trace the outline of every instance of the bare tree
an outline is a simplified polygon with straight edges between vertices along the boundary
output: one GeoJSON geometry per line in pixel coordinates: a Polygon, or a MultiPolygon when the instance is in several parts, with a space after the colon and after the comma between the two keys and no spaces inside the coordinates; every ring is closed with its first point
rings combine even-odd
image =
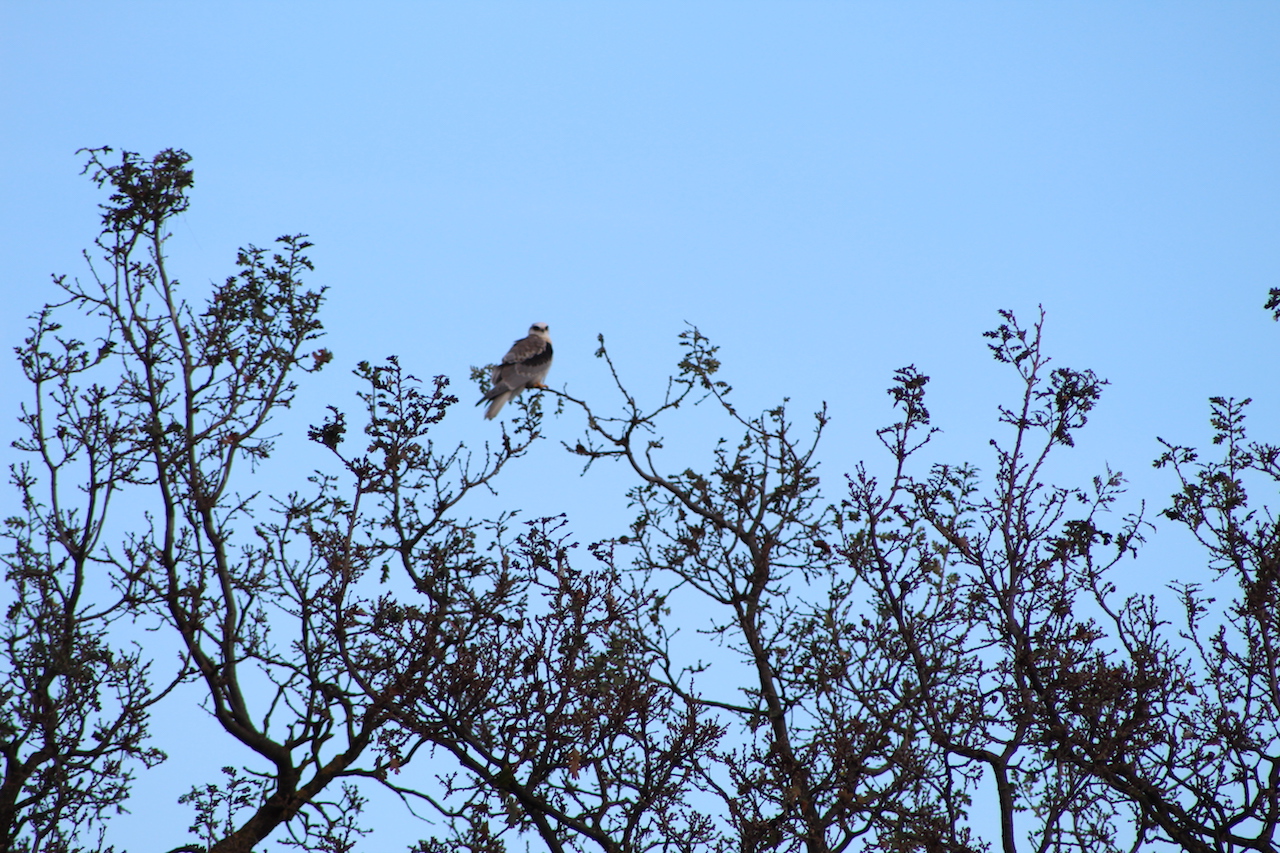
{"type": "Polygon", "coordinates": [[[729,694],[697,692],[693,681],[706,666],[679,643],[673,625],[636,637],[659,661],[652,678],[672,693],[715,714],[729,730],[726,746],[716,751],[715,762],[701,765],[704,785],[719,794],[738,849],[832,851],[879,847],[894,849],[977,849],[963,824],[968,787],[949,774],[946,759],[912,710],[919,698],[911,659],[885,646],[893,640],[883,614],[867,608],[864,585],[842,557],[839,537],[850,511],[822,502],[815,454],[827,415],[818,411],[811,435],[798,437],[783,405],[751,418],[741,415],[729,400],[730,387],[718,378],[717,350],[695,328],[683,333],[684,358],[664,400],[647,409],[633,398],[608,362],[624,402],[622,414],[608,417],[577,400],[588,416],[588,432],[572,450],[589,461],[620,459],[640,481],[629,494],[638,512],[630,532],[617,541],[630,550],[629,567],[639,588],[661,590],[660,600],[693,600],[696,612],[707,615],[694,627],[736,657],[748,681],[729,694]],[[707,470],[662,471],[658,419],[686,405],[709,397],[743,436],[737,443],[718,442],[707,470]]]}
{"type": "Polygon", "coordinates": [[[1005,311],[1005,323],[988,334],[995,359],[1016,371],[1019,400],[999,413],[1008,437],[993,439],[995,481],[985,486],[974,464],[933,464],[921,475],[911,465],[932,434],[923,392],[928,378],[909,368],[901,371],[891,392],[904,417],[880,434],[896,465],[886,488],[862,470],[851,481],[849,522],[842,551],[869,588],[895,652],[910,661],[917,696],[909,711],[942,751],[957,786],[969,791],[990,781],[1000,816],[1000,845],[1008,853],[1021,848],[1021,836],[1033,850],[1114,850],[1125,836],[1117,821],[1131,816],[1132,805],[1111,794],[1092,769],[1070,761],[1059,736],[1065,719],[1080,722],[1102,751],[1129,748],[1142,736],[1143,688],[1117,679],[1125,666],[1114,662],[1116,631],[1148,615],[1150,601],[1135,599],[1113,612],[1108,572],[1141,542],[1145,525],[1140,513],[1118,519],[1111,533],[1101,527],[1122,490],[1122,475],[1108,470],[1094,477],[1089,488],[1056,486],[1046,482],[1051,454],[1073,445],[1104,385],[1092,372],[1050,367],[1041,338],[1043,319],[1027,330],[1005,311]]]}
{"type": "Polygon", "coordinates": [[[20,499],[21,513],[5,519],[4,568],[11,595],[2,632],[3,649],[0,667],[0,750],[4,763],[0,794],[0,849],[18,851],[99,849],[105,816],[124,806],[136,766],[153,766],[164,754],[146,743],[148,710],[159,697],[149,685],[149,659],[140,649],[111,642],[110,627],[117,620],[130,618],[141,597],[140,585],[131,577],[103,578],[99,553],[108,511],[121,490],[140,475],[141,455],[112,451],[134,428],[131,418],[114,408],[111,393],[98,385],[81,386],[80,378],[110,356],[107,344],[96,352],[60,335],[49,309],[38,314],[33,332],[20,349],[23,372],[35,394],[20,418],[27,434],[14,445],[34,458],[13,468],[10,479],[20,499]]]}
{"type": "Polygon", "coordinates": [[[310,437],[331,452],[338,468],[285,496],[243,492],[243,474],[271,456],[271,419],[294,401],[296,376],[320,370],[332,356],[317,345],[323,292],[304,287],[309,244],[302,235],[281,237],[275,253],[249,246],[238,254],[239,269],[201,303],[187,300],[166,259],[167,221],[185,209],[192,176],[186,153],[166,150],[153,158],[88,150],[90,176],[110,191],[90,283],[56,278],[65,300],[44,309],[20,354],[34,393],[19,448],[39,460],[13,470],[27,517],[10,521],[7,567],[16,602],[10,611],[5,728],[8,761],[3,817],[12,849],[55,850],[102,826],[102,806],[124,804],[133,766],[163,757],[145,744],[147,712],[177,683],[201,684],[215,726],[257,758],[194,786],[180,799],[194,809],[195,850],[247,851],[274,833],[303,849],[350,850],[364,837],[362,784],[378,784],[445,819],[446,832],[423,849],[502,850],[506,839],[531,831],[551,849],[692,850],[713,847],[711,822],[687,802],[698,761],[720,734],[695,708],[653,688],[644,677],[651,663],[626,628],[654,608],[650,595],[620,585],[616,571],[570,567],[562,522],[544,519],[515,534],[507,517],[484,523],[455,517],[457,504],[523,454],[540,435],[541,410],[535,399],[492,449],[439,449],[429,434],[455,400],[441,376],[425,387],[392,359],[384,365],[359,364],[364,447],[348,452],[346,415],[335,406],[310,437]],[[147,691],[151,659],[140,649],[113,649],[110,628],[120,618],[161,626],[181,653],[158,695],[147,691]],[[101,331],[93,345],[55,335],[63,314],[84,315],[101,331]],[[410,760],[430,754],[435,779],[425,786],[402,775],[410,760]],[[143,526],[107,519],[123,498],[143,526]]]}
{"type": "Polygon", "coordinates": [[[1091,372],[1052,367],[1042,345],[1042,317],[1029,329],[1003,311],[1003,323],[987,335],[994,358],[1014,371],[1019,396],[998,414],[1006,436],[992,440],[994,474],[988,484],[974,464],[919,464],[934,429],[924,400],[928,378],[912,366],[899,371],[889,392],[902,419],[878,433],[893,462],[885,479],[859,465],[840,506],[823,505],[814,453],[827,417],[819,411],[812,436],[800,444],[782,406],[748,419],[731,405],[714,348],[695,329],[684,334],[686,353],[666,398],[646,410],[630,395],[609,362],[623,400],[623,414],[611,417],[576,399],[588,416],[585,438],[571,449],[589,460],[621,459],[636,476],[637,519],[621,542],[634,550],[625,562],[642,587],[697,601],[698,629],[735,654],[748,678],[736,695],[698,693],[691,684],[702,665],[672,627],[645,639],[660,665],[652,677],[666,689],[714,714],[729,733],[715,763],[702,765],[706,785],[720,792],[739,847],[745,850],[964,850],[984,848],[970,821],[975,796],[995,802],[1002,850],[1103,850],[1162,843],[1186,850],[1272,849],[1276,816],[1274,615],[1278,604],[1267,579],[1278,559],[1274,517],[1244,509],[1243,492],[1233,486],[1244,469],[1274,481],[1277,450],[1244,441],[1237,405],[1215,401],[1215,418],[1229,461],[1188,474],[1195,455],[1172,446],[1161,464],[1176,464],[1186,487],[1167,515],[1200,530],[1216,566],[1233,566],[1243,595],[1207,640],[1205,594],[1196,585],[1182,585],[1187,628],[1174,630],[1151,594],[1119,598],[1108,575],[1152,530],[1142,511],[1116,512],[1125,480],[1111,469],[1070,487],[1050,483],[1051,460],[1071,448],[1106,384],[1091,372]],[[659,420],[699,395],[714,401],[744,437],[714,449],[710,469],[663,472],[659,420]]]}
{"type": "Polygon", "coordinates": [[[202,694],[207,737],[243,746],[252,759],[192,785],[180,800],[193,810],[191,851],[250,851],[268,838],[309,851],[353,851],[370,831],[361,818],[371,789],[384,788],[434,825],[415,850],[498,853],[514,846],[560,851],[938,851],[1273,850],[1280,816],[1280,525],[1263,497],[1280,482],[1280,448],[1246,439],[1243,402],[1212,400],[1217,462],[1170,443],[1159,461],[1181,484],[1165,517],[1187,526],[1205,547],[1215,579],[1176,585],[1182,606],[1170,617],[1151,595],[1119,596],[1109,576],[1153,532],[1139,503],[1125,513],[1123,475],[1107,469],[1083,478],[1057,461],[1070,451],[1106,385],[1091,371],[1052,366],[1042,343],[1043,315],[1028,328],[1006,311],[987,341],[1014,384],[982,472],[973,460],[933,461],[926,375],[912,366],[897,371],[889,391],[898,419],[878,433],[886,461],[859,465],[839,489],[823,491],[818,466],[826,409],[799,428],[782,405],[744,415],[721,377],[717,348],[691,327],[664,397],[647,404],[631,393],[602,343],[598,352],[618,391],[617,407],[555,391],[523,400],[491,444],[441,447],[432,433],[456,401],[442,376],[421,382],[396,359],[356,366],[363,385],[354,415],[335,404],[308,435],[327,455],[322,470],[280,494],[258,494],[246,476],[273,454],[273,419],[295,402],[296,382],[333,358],[318,342],[323,291],[306,287],[309,242],[300,234],[238,252],[236,273],[198,297],[169,274],[166,224],[185,209],[193,179],[187,154],[169,149],[150,159],[93,148],[85,171],[109,193],[89,281],[56,277],[62,300],[41,310],[18,354],[30,388],[11,476],[19,506],[4,528],[8,606],[0,655],[0,847],[27,852],[101,849],[109,816],[126,805],[134,773],[164,758],[148,739],[148,714],[192,686],[202,694]],[[582,439],[564,445],[587,466],[617,462],[630,476],[634,521],[616,537],[579,548],[569,518],[468,517],[467,495],[488,489],[542,438],[544,399],[583,422],[582,439]],[[670,462],[663,431],[694,404],[706,404],[737,440],[713,439],[705,457],[670,462]],[[994,834],[975,818],[988,807],[999,816],[994,834]],[[146,648],[129,639],[150,628],[146,648]]]}
{"type": "MultiPolygon", "coordinates": [[[[27,498],[28,511],[44,515],[18,556],[62,547],[95,572],[75,589],[114,588],[119,596],[104,616],[157,617],[174,631],[183,663],[167,679],[197,678],[206,686],[209,710],[222,730],[258,754],[269,768],[193,796],[201,811],[197,824],[213,850],[247,850],[296,813],[360,757],[378,723],[352,714],[336,727],[318,711],[329,704],[321,689],[323,664],[304,641],[279,648],[272,641],[272,614],[288,611],[306,595],[274,559],[269,538],[243,544],[232,539],[236,524],[249,524],[255,497],[233,491],[233,471],[267,458],[272,447],[263,430],[275,411],[290,404],[295,390],[292,371],[320,369],[328,353],[302,351],[319,333],[320,292],[304,290],[299,275],[310,268],[303,237],[282,237],[276,254],[252,247],[238,253],[239,272],[214,289],[203,311],[190,306],[168,272],[165,249],[167,221],[186,209],[192,175],[186,153],[167,149],[149,161],[126,151],[116,165],[107,163],[108,149],[89,150],[87,170],[99,185],[111,188],[90,283],[58,277],[65,300],[46,309],[21,354],[33,383],[35,402],[24,421],[29,434],[18,445],[45,463],[44,483],[53,496],[46,511],[27,498]],[[57,340],[65,354],[45,355],[44,348],[55,330],[54,313],[83,312],[101,324],[94,358],[78,340],[57,340]],[[113,528],[106,517],[112,496],[147,506],[144,529],[113,528]],[[243,804],[249,816],[213,828],[216,805],[243,804]],[[91,476],[66,484],[75,454],[83,455],[91,476]],[[249,691],[246,670],[264,678],[273,687],[249,691]],[[38,381],[43,373],[57,377],[52,385],[38,381]],[[103,531],[119,533],[113,546],[103,531]],[[70,447],[68,436],[85,436],[70,447]]],[[[73,719],[95,705],[94,692],[127,678],[129,693],[118,696],[131,757],[158,758],[137,748],[151,702],[141,681],[146,669],[135,656],[86,675],[86,692],[50,712],[73,719]]],[[[86,769],[91,785],[121,773],[119,762],[103,759],[86,769]]],[[[73,622],[92,627],[99,605],[65,607],[73,622]]],[[[16,474],[30,495],[36,482],[25,466],[16,474]]],[[[55,761],[84,747],[67,741],[55,761]]],[[[73,835],[78,823],[73,815],[62,822],[73,835]]]]}
{"type": "Polygon", "coordinates": [[[1206,549],[1217,583],[1182,582],[1175,585],[1184,607],[1180,636],[1189,647],[1181,679],[1165,688],[1165,702],[1149,709],[1163,736],[1160,746],[1142,757],[1136,780],[1121,776],[1120,783],[1142,804],[1149,821],[1186,850],[1276,850],[1280,824],[1280,520],[1256,494],[1274,495],[1280,483],[1280,446],[1248,440],[1245,428],[1245,400],[1211,399],[1212,443],[1221,448],[1221,458],[1203,462],[1195,450],[1170,443],[1155,465],[1173,469],[1182,486],[1163,515],[1186,526],[1206,549]]]}
{"type": "Polygon", "coordinates": [[[435,395],[423,395],[394,361],[384,368],[365,368],[368,443],[360,454],[344,455],[345,416],[338,411],[311,435],[334,450],[355,486],[347,497],[326,487],[320,500],[290,505],[289,517],[306,520],[314,562],[339,567],[346,610],[335,612],[335,652],[350,680],[383,713],[379,778],[412,806],[425,807],[448,821],[445,837],[423,843],[422,850],[501,850],[506,836],[531,832],[550,850],[716,850],[710,819],[691,808],[684,796],[694,785],[698,760],[718,738],[717,727],[700,719],[697,708],[655,689],[646,679],[652,655],[633,642],[630,628],[654,610],[652,595],[623,586],[614,569],[572,566],[564,519],[536,519],[515,535],[507,518],[481,524],[450,521],[447,515],[469,488],[487,484],[509,456],[537,437],[539,403],[525,404],[514,447],[504,432],[502,453],[473,472],[471,457],[459,451],[440,455],[428,437],[429,427],[444,414],[443,381],[437,378],[435,395]],[[397,780],[398,769],[423,752],[449,758],[434,790],[397,780]],[[376,568],[382,577],[400,581],[402,592],[349,601],[345,591],[376,568]]]}

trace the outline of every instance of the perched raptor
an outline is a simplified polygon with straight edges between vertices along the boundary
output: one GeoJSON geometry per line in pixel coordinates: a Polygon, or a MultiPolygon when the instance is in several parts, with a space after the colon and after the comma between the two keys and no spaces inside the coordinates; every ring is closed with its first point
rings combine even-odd
{"type": "Polygon", "coordinates": [[[493,366],[490,375],[492,387],[477,404],[491,401],[484,418],[491,419],[497,415],[507,401],[519,395],[526,388],[546,388],[543,382],[551,366],[553,351],[547,323],[535,323],[530,327],[528,336],[515,342],[503,358],[501,364],[493,366]]]}

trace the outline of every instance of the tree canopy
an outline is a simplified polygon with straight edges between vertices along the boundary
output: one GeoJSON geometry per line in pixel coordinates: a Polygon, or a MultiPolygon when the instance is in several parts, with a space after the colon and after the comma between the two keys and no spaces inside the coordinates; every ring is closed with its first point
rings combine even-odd
{"type": "Polygon", "coordinates": [[[101,850],[137,776],[166,758],[148,722],[198,689],[204,709],[179,707],[210,742],[240,743],[255,759],[174,795],[191,813],[191,837],[160,841],[157,850],[248,851],[267,842],[336,852],[379,843],[361,817],[369,790],[379,786],[431,820],[416,851],[862,851],[1275,850],[1280,805],[1280,525],[1267,501],[1280,483],[1280,447],[1248,438],[1245,400],[1211,399],[1212,453],[1168,441],[1155,465],[1169,471],[1171,494],[1160,513],[1198,538],[1208,571],[1175,584],[1172,609],[1151,593],[1121,595],[1111,577],[1120,561],[1141,556],[1152,519],[1119,510],[1124,475],[1098,470],[1078,485],[1053,483],[1051,462],[1085,429],[1107,383],[1091,371],[1052,365],[1043,342],[1043,320],[1002,311],[986,342],[1020,389],[999,411],[998,437],[961,464],[929,463],[924,452],[936,430],[926,403],[929,377],[912,365],[897,371],[888,389],[897,420],[876,433],[884,455],[839,479],[817,476],[826,410],[796,420],[784,402],[757,414],[737,408],[713,344],[694,326],[680,334],[681,357],[659,401],[633,395],[601,338],[598,356],[619,390],[619,407],[554,389],[523,399],[495,442],[442,447],[432,432],[457,402],[444,376],[420,382],[398,358],[355,367],[364,388],[353,411],[336,401],[307,433],[330,461],[284,493],[258,494],[250,475],[273,452],[272,421],[334,357],[321,343],[324,290],[308,286],[310,241],[302,234],[238,252],[234,273],[201,297],[178,285],[166,255],[169,222],[185,210],[193,176],[188,154],[170,149],[153,156],[88,149],[86,172],[107,194],[88,279],[55,277],[60,296],[39,311],[17,353],[27,383],[4,526],[5,616],[0,654],[0,849],[31,852],[101,850]],[[588,490],[601,464],[628,471],[634,519],[610,538],[578,547],[571,518],[470,517],[467,503],[535,450],[579,456],[588,490]],[[673,472],[656,460],[665,431],[694,404],[714,409],[726,435],[701,462],[673,472]],[[548,417],[579,436],[557,446],[544,438],[548,417]],[[685,639],[696,632],[724,652],[701,660],[685,639]],[[144,626],[155,639],[139,646],[125,626],[144,626]]]}

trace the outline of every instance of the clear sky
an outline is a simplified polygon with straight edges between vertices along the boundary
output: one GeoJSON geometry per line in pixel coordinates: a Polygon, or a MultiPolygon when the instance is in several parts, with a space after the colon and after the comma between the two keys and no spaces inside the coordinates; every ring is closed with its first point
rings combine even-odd
{"type": "MultiPolygon", "coordinates": [[[[304,391],[290,438],[349,395],[348,368],[395,353],[418,376],[450,375],[464,402],[441,430],[471,442],[496,434],[472,407],[467,368],[494,360],[536,320],[549,322],[558,355],[548,381],[592,402],[610,400],[594,337],[604,332],[625,374],[652,393],[678,358],[676,336],[690,321],[721,345],[724,375],[749,410],[789,397],[798,416],[829,402],[833,421],[822,468],[832,491],[858,460],[881,461],[873,430],[891,419],[884,391],[893,369],[912,362],[932,376],[940,456],[989,466],[995,402],[1013,388],[979,337],[1006,307],[1028,320],[1044,305],[1050,351],[1061,365],[1093,369],[1112,382],[1076,454],[1082,480],[1107,463],[1132,475],[1136,495],[1157,506],[1174,484],[1148,464],[1160,452],[1154,437],[1205,445],[1209,395],[1252,396],[1257,435],[1280,439],[1280,329],[1260,307],[1280,279],[1280,6],[1272,2],[1175,3],[527,2],[281,3],[0,3],[0,241],[5,259],[0,335],[6,348],[20,341],[27,316],[53,295],[48,274],[85,272],[79,253],[96,235],[98,191],[79,173],[78,147],[107,145],[146,153],[177,146],[194,155],[193,206],[174,229],[175,271],[193,289],[229,274],[237,246],[304,231],[316,242],[314,283],[330,288],[326,323],[336,362],[304,391]]],[[[575,476],[580,465],[555,443],[577,437],[575,419],[550,422],[550,440],[509,476],[493,505],[567,513],[585,538],[619,531],[628,518],[614,478],[575,476]]],[[[138,787],[180,832],[188,817],[171,803],[193,780],[179,773],[138,787]]],[[[0,424],[16,413],[17,369],[0,362],[0,424]]],[[[707,419],[691,418],[680,447],[711,448],[707,419]]],[[[670,457],[673,471],[705,463],[706,454],[670,457]]]]}

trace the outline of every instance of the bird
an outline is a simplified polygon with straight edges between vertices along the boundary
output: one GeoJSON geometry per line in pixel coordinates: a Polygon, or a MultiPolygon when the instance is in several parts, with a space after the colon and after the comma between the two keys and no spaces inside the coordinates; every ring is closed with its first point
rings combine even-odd
{"type": "Polygon", "coordinates": [[[543,382],[552,364],[553,350],[547,323],[537,322],[531,325],[527,336],[515,342],[499,364],[492,367],[490,372],[491,388],[477,403],[491,402],[484,414],[485,419],[494,419],[508,400],[520,395],[525,388],[546,388],[543,382]]]}

